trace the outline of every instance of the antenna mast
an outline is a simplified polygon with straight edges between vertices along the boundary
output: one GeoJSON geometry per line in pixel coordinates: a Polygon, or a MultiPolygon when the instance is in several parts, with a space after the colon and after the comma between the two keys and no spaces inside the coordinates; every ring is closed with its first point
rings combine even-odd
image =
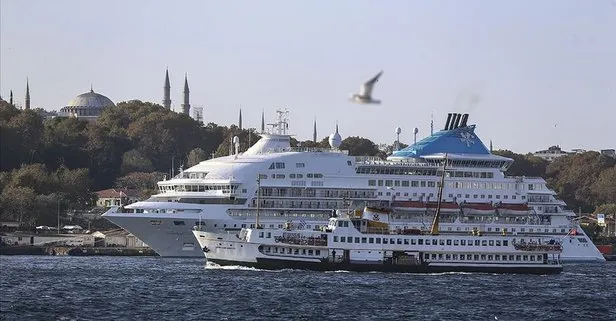
{"type": "Polygon", "coordinates": [[[256,228],[258,229],[262,228],[260,226],[260,178],[261,180],[260,174],[257,175],[259,175],[257,179],[257,201],[256,216],[256,220],[255,225],[256,223],[256,228]]]}

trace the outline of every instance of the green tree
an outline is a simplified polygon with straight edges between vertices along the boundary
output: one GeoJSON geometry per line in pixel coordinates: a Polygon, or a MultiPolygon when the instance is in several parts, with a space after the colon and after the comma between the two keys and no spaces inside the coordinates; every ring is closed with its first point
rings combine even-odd
{"type": "Polygon", "coordinates": [[[599,205],[603,204],[608,203],[616,204],[616,165],[602,171],[599,175],[598,179],[593,182],[591,187],[594,203],[595,205],[599,205]]]}
{"type": "Polygon", "coordinates": [[[133,149],[128,151],[122,156],[121,173],[126,174],[133,172],[150,172],[154,170],[152,162],[147,158],[142,155],[138,150],[133,149]]]}
{"type": "Polygon", "coordinates": [[[506,172],[507,175],[512,176],[523,176],[540,177],[544,177],[548,163],[546,160],[542,159],[531,154],[524,155],[522,154],[518,154],[508,150],[495,150],[493,154],[513,159],[513,163],[506,172]]]}
{"type": "Polygon", "coordinates": [[[163,180],[166,174],[162,172],[150,172],[146,173],[140,172],[134,172],[121,177],[116,180],[115,185],[118,188],[125,188],[129,189],[138,190],[143,198],[148,197],[158,191],[157,182],[163,180]]]}
{"type": "Polygon", "coordinates": [[[2,210],[0,213],[2,221],[15,221],[24,224],[28,224],[32,225],[36,219],[34,210],[36,194],[34,190],[29,187],[13,186],[5,187],[0,195],[0,202],[2,210]]]}
{"type": "Polygon", "coordinates": [[[187,167],[191,167],[195,165],[196,165],[202,161],[207,160],[208,156],[203,149],[199,148],[194,148],[196,149],[191,150],[187,158],[187,167]]]}
{"type": "Polygon", "coordinates": [[[349,137],[343,140],[340,146],[340,149],[345,150],[349,150],[349,155],[356,156],[374,156],[378,155],[380,151],[374,143],[370,140],[365,138],[355,136],[353,137],[349,137]]]}

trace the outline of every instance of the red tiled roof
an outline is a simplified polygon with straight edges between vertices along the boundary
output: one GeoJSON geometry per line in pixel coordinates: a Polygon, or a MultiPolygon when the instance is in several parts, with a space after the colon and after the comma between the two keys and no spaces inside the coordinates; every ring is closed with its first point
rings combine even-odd
{"type": "Polygon", "coordinates": [[[140,193],[136,190],[130,189],[118,189],[110,188],[112,189],[107,189],[95,192],[98,196],[100,198],[111,198],[130,197],[138,197],[140,193]]]}

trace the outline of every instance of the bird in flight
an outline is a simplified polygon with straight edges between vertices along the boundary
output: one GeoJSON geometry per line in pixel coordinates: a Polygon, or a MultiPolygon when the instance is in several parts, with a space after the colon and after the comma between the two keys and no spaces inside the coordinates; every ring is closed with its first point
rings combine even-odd
{"type": "Polygon", "coordinates": [[[358,94],[351,94],[349,101],[361,104],[380,104],[381,102],[380,100],[376,100],[372,98],[372,92],[375,84],[376,84],[383,73],[381,70],[379,73],[362,85],[358,94]]]}

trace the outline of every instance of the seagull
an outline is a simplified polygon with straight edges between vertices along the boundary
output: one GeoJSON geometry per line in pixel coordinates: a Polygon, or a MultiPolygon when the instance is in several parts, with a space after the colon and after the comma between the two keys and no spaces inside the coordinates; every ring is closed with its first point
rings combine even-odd
{"type": "Polygon", "coordinates": [[[382,102],[379,100],[373,100],[372,95],[373,88],[375,84],[383,73],[383,71],[381,71],[361,86],[359,94],[351,94],[350,98],[349,100],[356,103],[365,104],[379,104],[382,102]]]}

